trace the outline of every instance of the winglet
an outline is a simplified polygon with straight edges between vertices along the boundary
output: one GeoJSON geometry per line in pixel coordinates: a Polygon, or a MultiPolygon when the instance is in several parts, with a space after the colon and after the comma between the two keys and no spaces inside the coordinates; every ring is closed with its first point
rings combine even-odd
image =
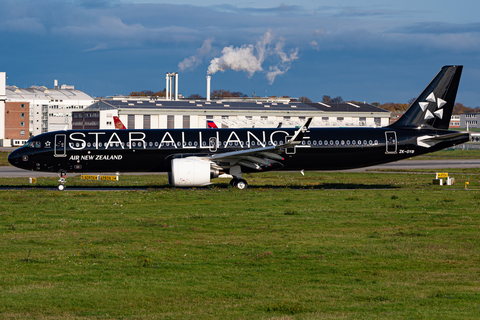
{"type": "Polygon", "coordinates": [[[304,136],[306,131],[307,131],[313,118],[311,117],[307,119],[307,120],[303,126],[295,132],[294,136],[286,143],[287,146],[300,144],[303,139],[304,136]]]}

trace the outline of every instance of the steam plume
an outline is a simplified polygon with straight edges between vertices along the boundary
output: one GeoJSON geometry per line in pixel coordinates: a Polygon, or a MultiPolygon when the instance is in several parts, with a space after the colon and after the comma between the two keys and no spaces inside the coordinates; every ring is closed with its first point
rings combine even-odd
{"type": "Polygon", "coordinates": [[[196,68],[199,65],[203,62],[203,58],[212,50],[212,43],[214,40],[214,38],[208,38],[203,42],[202,47],[198,49],[196,54],[190,57],[186,58],[182,61],[178,63],[178,67],[180,71],[183,71],[196,68]]]}
{"type": "Polygon", "coordinates": [[[271,85],[274,81],[276,76],[283,74],[288,71],[291,66],[292,61],[298,59],[298,47],[288,55],[284,51],[284,41],[281,37],[278,42],[272,48],[273,37],[270,31],[267,31],[254,47],[252,44],[239,47],[227,46],[222,51],[222,56],[211,61],[207,71],[209,75],[213,74],[219,71],[223,72],[228,69],[246,72],[249,78],[253,76],[255,72],[263,72],[264,70],[262,66],[266,58],[270,56],[281,58],[276,65],[269,67],[269,71],[265,73],[271,85]]]}

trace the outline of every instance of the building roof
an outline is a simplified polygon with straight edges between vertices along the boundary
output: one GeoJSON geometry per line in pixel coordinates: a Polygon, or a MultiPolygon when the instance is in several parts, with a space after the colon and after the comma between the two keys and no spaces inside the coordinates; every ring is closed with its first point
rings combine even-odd
{"type": "Polygon", "coordinates": [[[37,100],[95,100],[87,94],[81,91],[73,89],[53,89],[47,88],[43,86],[32,86],[28,88],[23,89],[15,86],[6,86],[6,91],[7,101],[14,101],[37,100]]]}
{"type": "Polygon", "coordinates": [[[163,109],[176,110],[174,109],[183,110],[189,109],[196,110],[217,110],[254,111],[258,112],[263,110],[271,112],[273,111],[282,112],[292,111],[315,112],[362,112],[389,113],[387,111],[369,104],[359,103],[312,103],[290,102],[266,102],[262,101],[252,102],[246,102],[222,100],[214,100],[210,101],[202,100],[181,100],[177,101],[167,100],[127,100],[105,99],[97,102],[85,109],[85,111],[98,110],[121,109],[163,109]]]}

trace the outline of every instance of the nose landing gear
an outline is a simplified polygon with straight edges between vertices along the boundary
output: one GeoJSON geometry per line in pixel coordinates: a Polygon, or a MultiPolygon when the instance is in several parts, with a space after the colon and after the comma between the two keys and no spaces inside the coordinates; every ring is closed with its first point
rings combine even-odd
{"type": "Polygon", "coordinates": [[[66,187],[65,188],[66,179],[66,175],[67,175],[66,171],[60,171],[58,174],[60,178],[58,181],[60,183],[57,187],[58,190],[60,191],[64,191],[66,187]]]}

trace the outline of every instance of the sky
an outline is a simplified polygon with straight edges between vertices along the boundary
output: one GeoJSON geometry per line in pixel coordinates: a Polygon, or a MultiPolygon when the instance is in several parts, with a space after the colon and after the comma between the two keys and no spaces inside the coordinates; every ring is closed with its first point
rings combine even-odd
{"type": "Polygon", "coordinates": [[[323,95],[357,101],[406,103],[410,99],[417,97],[443,65],[465,65],[456,101],[471,107],[480,106],[480,20],[480,0],[444,0],[404,1],[376,0],[352,1],[284,0],[244,1],[208,0],[197,1],[187,0],[166,1],[146,0],[0,0],[0,71],[8,72],[7,84],[25,88],[34,85],[53,87],[54,78],[61,84],[70,84],[94,97],[104,97],[144,90],[158,91],[165,89],[165,72],[178,72],[179,92],[186,97],[194,93],[206,97],[206,75],[212,75],[211,88],[242,92],[246,95],[307,97],[314,101],[321,101],[323,95]]]}

